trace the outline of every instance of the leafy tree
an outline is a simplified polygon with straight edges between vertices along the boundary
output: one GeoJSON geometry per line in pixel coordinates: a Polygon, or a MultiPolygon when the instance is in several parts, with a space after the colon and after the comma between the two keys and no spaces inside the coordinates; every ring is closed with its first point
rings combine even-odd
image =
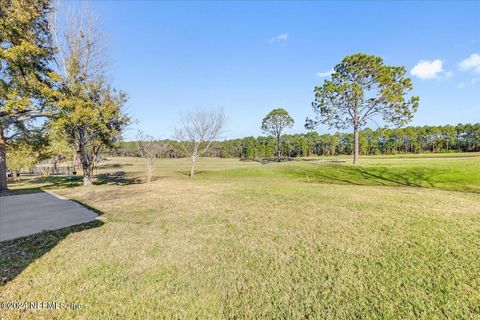
{"type": "Polygon", "coordinates": [[[272,136],[269,136],[265,137],[261,137],[253,138],[252,144],[256,151],[258,149],[257,155],[258,157],[267,158],[271,158],[274,156],[275,152],[275,138],[271,137],[272,136]]]}
{"type": "Polygon", "coordinates": [[[314,131],[309,131],[305,136],[306,141],[307,139],[308,149],[308,156],[321,154],[320,153],[320,138],[318,133],[314,131]]]}
{"type": "Polygon", "coordinates": [[[0,140],[0,191],[7,189],[6,172],[6,146],[10,138],[17,137],[23,132],[28,130],[30,122],[33,118],[48,115],[51,110],[48,103],[54,96],[54,91],[51,90],[51,78],[55,77],[49,67],[54,51],[51,45],[49,27],[47,16],[52,10],[49,0],[0,0],[0,140]]]}
{"type": "Polygon", "coordinates": [[[447,125],[439,128],[443,131],[444,144],[447,152],[448,151],[449,151],[452,145],[454,145],[457,139],[455,127],[450,125],[447,125]]]}
{"type": "Polygon", "coordinates": [[[289,114],[285,109],[281,108],[276,108],[278,109],[274,109],[269,113],[266,116],[262,121],[261,129],[265,132],[275,137],[277,142],[277,161],[280,162],[281,152],[281,137],[282,133],[286,128],[290,128],[293,126],[294,122],[293,118],[289,114]]]}
{"type": "Polygon", "coordinates": [[[20,141],[11,144],[7,150],[7,165],[11,172],[13,180],[17,180],[17,173],[19,173],[21,169],[27,169],[33,167],[37,161],[37,157],[34,150],[33,146],[24,141],[20,141]]]}
{"type": "Polygon", "coordinates": [[[385,122],[400,126],[410,121],[414,112],[418,109],[419,98],[415,96],[408,99],[404,96],[413,88],[411,80],[405,77],[406,71],[404,67],[388,66],[383,64],[383,58],[359,53],[345,57],[342,62],[335,66],[331,79],[327,79],[322,86],[315,87],[315,99],[312,105],[316,117],[312,120],[307,118],[306,127],[311,129],[320,124],[325,124],[338,129],[345,129],[353,126],[354,136],[354,164],[359,164],[359,131],[369,120],[373,120],[375,116],[381,115],[385,122]]]}
{"type": "Polygon", "coordinates": [[[112,89],[105,77],[107,65],[105,59],[104,42],[99,32],[95,17],[86,9],[68,16],[65,25],[55,25],[54,32],[56,36],[58,54],[56,58],[61,76],[59,101],[60,111],[53,125],[64,132],[69,142],[76,152],[83,171],[83,185],[92,185],[93,171],[99,153],[104,147],[111,148],[120,137],[122,131],[129,122],[129,118],[121,110],[127,99],[126,93],[112,89]],[[63,33],[58,32],[65,29],[63,33]]]}
{"type": "Polygon", "coordinates": [[[52,172],[50,172],[50,165],[46,166],[47,171],[43,173],[47,175],[51,173],[58,174],[58,164],[62,161],[69,159],[73,159],[75,152],[69,143],[68,139],[62,131],[56,130],[50,127],[49,129],[47,138],[43,148],[39,151],[39,160],[43,160],[52,165],[52,172]]]}
{"type": "Polygon", "coordinates": [[[122,131],[129,122],[129,117],[122,113],[121,109],[127,99],[123,92],[117,93],[103,83],[103,81],[88,84],[84,89],[89,93],[83,93],[77,92],[72,95],[68,92],[61,101],[62,105],[61,114],[56,120],[56,126],[62,129],[65,133],[71,146],[75,149],[81,166],[83,171],[83,184],[86,186],[91,185],[93,180],[93,170],[96,164],[98,155],[103,148],[111,147],[121,136],[122,131]]]}
{"type": "Polygon", "coordinates": [[[255,159],[257,155],[257,141],[255,137],[246,137],[242,139],[242,158],[247,159],[255,159]]]}

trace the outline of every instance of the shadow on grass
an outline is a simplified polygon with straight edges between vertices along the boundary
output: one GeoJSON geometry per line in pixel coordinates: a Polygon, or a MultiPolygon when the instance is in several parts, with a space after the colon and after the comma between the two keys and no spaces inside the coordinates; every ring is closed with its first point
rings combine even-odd
{"type": "Polygon", "coordinates": [[[241,158],[240,161],[245,162],[257,162],[263,164],[272,163],[285,162],[296,161],[300,161],[299,159],[290,157],[281,157],[280,159],[272,157],[270,158],[262,158],[258,159],[246,158],[241,158]]]}
{"type": "Polygon", "coordinates": [[[96,181],[93,183],[96,185],[108,184],[111,185],[126,185],[139,184],[143,182],[143,180],[139,178],[135,177],[128,177],[125,171],[116,171],[118,172],[110,173],[100,174],[96,176],[96,181]]]}
{"type": "Polygon", "coordinates": [[[298,170],[295,174],[299,177],[308,177],[309,181],[321,183],[349,184],[354,185],[402,186],[429,188],[436,188],[445,190],[458,191],[472,193],[480,193],[480,190],[473,190],[466,185],[456,181],[440,180],[437,178],[447,172],[435,168],[423,167],[419,168],[397,169],[383,166],[371,167],[349,166],[331,164],[327,164],[322,166],[305,170],[298,170]]]}
{"type": "Polygon", "coordinates": [[[427,168],[415,169],[410,169],[404,172],[396,172],[386,167],[372,167],[368,168],[364,167],[336,165],[332,164],[328,164],[314,169],[304,170],[303,173],[309,176],[309,179],[313,179],[317,182],[330,183],[351,184],[356,185],[374,185],[397,186],[408,186],[421,187],[426,185],[433,186],[430,180],[435,173],[438,174],[438,171],[427,168]]]}
{"type": "Polygon", "coordinates": [[[342,160],[326,159],[321,159],[310,158],[306,159],[299,159],[296,161],[311,162],[316,162],[333,163],[344,163],[348,162],[346,160],[342,160]]]}
{"type": "Polygon", "coordinates": [[[10,190],[12,189],[0,191],[0,197],[5,196],[17,195],[22,194],[27,194],[43,192],[42,187],[30,187],[26,188],[16,189],[10,190]]]}
{"type": "MultiPolygon", "coordinates": [[[[104,223],[98,220],[94,220],[89,222],[52,231],[46,231],[32,235],[11,240],[0,242],[0,287],[17,276],[32,263],[54,248],[59,242],[67,238],[70,234],[96,228],[102,226],[104,223]]],[[[78,201],[74,201],[95,212],[100,216],[103,212],[88,206],[78,201]]]]}
{"type": "Polygon", "coordinates": [[[59,188],[70,188],[74,187],[81,186],[83,182],[82,176],[63,176],[52,175],[48,176],[37,177],[30,180],[30,184],[43,184],[42,188],[56,187],[59,188]]]}
{"type": "Polygon", "coordinates": [[[319,162],[340,163],[344,163],[347,161],[345,160],[321,159],[313,158],[306,158],[286,157],[282,157],[279,162],[278,158],[263,158],[259,159],[241,158],[240,161],[245,162],[255,162],[263,164],[265,164],[283,162],[319,162]]]}
{"type": "MultiPolygon", "coordinates": [[[[10,195],[40,192],[44,189],[55,188],[60,189],[78,187],[83,185],[83,179],[82,175],[74,176],[69,176],[51,175],[49,176],[32,177],[31,179],[16,183],[11,183],[9,187],[16,186],[16,188],[1,193],[0,195],[10,195]],[[26,185],[26,187],[21,187],[22,183],[26,185]]],[[[96,175],[94,185],[101,185],[105,184],[112,185],[125,185],[138,184],[143,182],[142,179],[134,177],[128,177],[125,171],[116,171],[118,172],[100,174],[96,175]]]]}
{"type": "MultiPolygon", "coordinates": [[[[176,171],[176,173],[177,173],[184,176],[190,177],[190,170],[186,171],[176,171]]],[[[194,175],[197,176],[197,175],[201,175],[205,174],[206,171],[202,170],[195,170],[195,171],[194,175]]]]}
{"type": "Polygon", "coordinates": [[[123,164],[118,163],[114,163],[108,164],[103,163],[98,166],[99,169],[117,169],[129,166],[133,166],[133,164],[129,163],[121,163],[123,164]]]}

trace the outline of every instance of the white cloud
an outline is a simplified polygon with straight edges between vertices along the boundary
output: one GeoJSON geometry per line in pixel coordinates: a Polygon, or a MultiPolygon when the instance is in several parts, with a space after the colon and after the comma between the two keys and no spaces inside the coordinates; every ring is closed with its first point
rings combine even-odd
{"type": "Polygon", "coordinates": [[[457,88],[461,89],[465,87],[465,84],[463,83],[459,83],[457,86],[457,88]]]}
{"type": "Polygon", "coordinates": [[[419,61],[411,70],[411,74],[418,77],[422,79],[433,79],[438,78],[438,77],[443,71],[443,61],[438,59],[432,61],[424,60],[419,61]]]}
{"type": "Polygon", "coordinates": [[[467,58],[461,61],[459,64],[460,69],[465,71],[472,70],[475,72],[480,74],[480,54],[478,53],[473,53],[467,58]]]}
{"type": "Polygon", "coordinates": [[[335,70],[331,69],[325,72],[319,72],[318,71],[317,76],[322,77],[327,77],[334,73],[334,71],[335,70]]]}
{"type": "Polygon", "coordinates": [[[288,39],[288,33],[284,33],[273,37],[269,40],[269,43],[273,43],[277,41],[287,41],[288,39]]]}

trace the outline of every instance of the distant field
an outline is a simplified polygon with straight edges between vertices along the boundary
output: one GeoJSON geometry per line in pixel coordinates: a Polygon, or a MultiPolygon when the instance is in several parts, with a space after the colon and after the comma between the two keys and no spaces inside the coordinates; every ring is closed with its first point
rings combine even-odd
{"type": "Polygon", "coordinates": [[[79,310],[28,313],[2,310],[1,318],[36,318],[40,315],[45,317],[99,319],[193,319],[253,319],[333,319],[480,318],[480,153],[407,156],[363,157],[360,166],[351,166],[351,157],[327,157],[300,159],[296,161],[264,164],[236,159],[202,159],[198,165],[198,174],[193,180],[188,177],[189,164],[187,159],[161,159],[156,162],[154,182],[143,184],[144,163],[139,158],[114,158],[102,164],[97,173],[98,184],[90,188],[81,187],[78,177],[31,177],[13,186],[14,192],[34,192],[40,189],[49,189],[86,205],[101,213],[102,222],[43,234],[0,244],[0,280],[7,281],[0,289],[0,301],[63,301],[80,303],[83,307],[79,310]]]}

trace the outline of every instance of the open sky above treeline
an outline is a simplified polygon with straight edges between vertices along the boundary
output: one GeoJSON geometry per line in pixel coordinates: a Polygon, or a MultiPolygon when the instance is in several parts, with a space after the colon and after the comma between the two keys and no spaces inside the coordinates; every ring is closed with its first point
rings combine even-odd
{"type": "MultiPolygon", "coordinates": [[[[98,15],[111,46],[112,64],[111,75],[116,87],[128,92],[130,98],[127,110],[137,121],[125,135],[127,139],[134,139],[138,129],[158,138],[171,138],[173,129],[179,122],[180,114],[192,109],[223,107],[228,119],[225,139],[261,135],[260,120],[273,108],[282,107],[289,111],[297,123],[288,133],[305,132],[304,125],[306,116],[313,116],[311,108],[314,86],[319,85],[328,77],[333,67],[347,55],[359,52],[381,56],[387,64],[405,66],[414,83],[413,95],[420,95],[420,106],[411,125],[435,125],[480,122],[480,1],[400,2],[233,2],[93,1],[88,4],[98,15]]],[[[325,127],[320,127],[319,132],[331,132],[325,127]]],[[[375,129],[377,124],[368,125],[375,129]]]]}

